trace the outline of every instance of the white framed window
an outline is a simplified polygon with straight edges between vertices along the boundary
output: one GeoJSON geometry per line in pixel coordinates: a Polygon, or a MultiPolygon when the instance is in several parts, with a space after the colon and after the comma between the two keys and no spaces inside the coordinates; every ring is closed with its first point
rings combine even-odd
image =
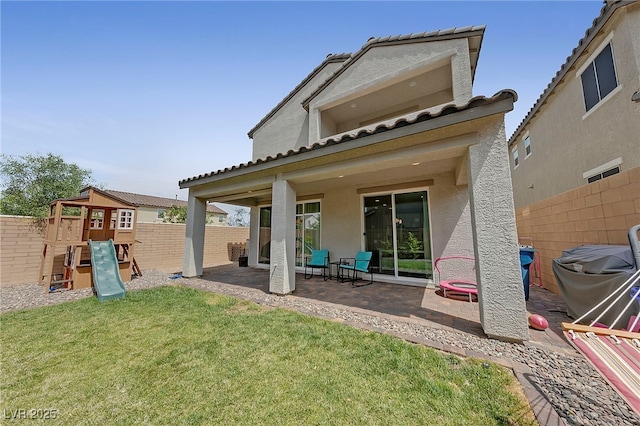
{"type": "Polygon", "coordinates": [[[133,220],[135,211],[131,209],[118,209],[118,229],[133,229],[133,220]]]}
{"type": "Polygon", "coordinates": [[[222,215],[218,215],[218,221],[219,223],[223,223],[224,221],[224,217],[222,215]]]}
{"type": "Polygon", "coordinates": [[[105,211],[103,210],[92,210],[91,217],[90,225],[90,229],[95,230],[99,230],[103,229],[104,223],[104,217],[105,211]]]}
{"type": "Polygon", "coordinates": [[[577,72],[581,80],[586,113],[600,102],[616,88],[618,84],[611,41],[613,34],[612,32],[601,46],[577,72]]]}
{"type": "Polygon", "coordinates": [[[163,220],[165,216],[165,209],[157,209],[157,219],[159,219],[163,220]]]}
{"type": "Polygon", "coordinates": [[[623,158],[619,157],[611,161],[601,165],[584,173],[583,174],[583,178],[587,180],[589,184],[601,179],[608,177],[612,175],[620,173],[621,169],[620,166],[623,158]]]}
{"type": "Polygon", "coordinates": [[[514,170],[519,164],[519,158],[518,149],[516,145],[512,150],[512,157],[514,166],[514,170]]]}
{"type": "Polygon", "coordinates": [[[117,211],[115,210],[114,209],[111,213],[110,224],[109,228],[110,230],[114,230],[116,228],[117,218],[117,211]]]}
{"type": "Polygon", "coordinates": [[[527,132],[523,138],[524,149],[525,153],[525,159],[531,155],[532,151],[530,137],[529,133],[527,132]]]}

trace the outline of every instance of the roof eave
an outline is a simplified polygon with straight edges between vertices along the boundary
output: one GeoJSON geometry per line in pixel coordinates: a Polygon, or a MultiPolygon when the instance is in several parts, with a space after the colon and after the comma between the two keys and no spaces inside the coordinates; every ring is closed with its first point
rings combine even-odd
{"type": "Polygon", "coordinates": [[[565,62],[558,71],[532,107],[508,140],[508,146],[511,146],[517,139],[518,134],[520,134],[546,101],[549,96],[553,93],[555,89],[563,80],[577,60],[581,57],[584,52],[593,40],[615,12],[621,8],[636,2],[638,0],[621,0],[614,3],[605,2],[602,8],[600,15],[593,20],[593,24],[585,31],[585,35],[578,43],[578,45],[567,58],[565,62]]]}
{"type": "Polygon", "coordinates": [[[323,70],[328,65],[332,63],[343,62],[347,60],[350,56],[350,54],[346,54],[331,54],[326,57],[320,65],[319,65],[306,77],[282,100],[265,116],[247,133],[248,137],[252,139],[255,132],[272,117],[288,102],[301,90],[305,87],[305,85],[323,70]]]}
{"type": "MultiPolygon", "coordinates": [[[[458,39],[463,38],[480,37],[480,45],[478,49],[478,57],[486,26],[482,25],[480,26],[459,28],[459,29],[442,30],[434,33],[423,33],[416,35],[412,34],[405,36],[390,37],[371,39],[357,52],[347,61],[330,77],[312,93],[308,97],[302,101],[302,105],[308,112],[310,102],[317,96],[332,82],[345,71],[361,57],[371,49],[375,47],[381,47],[390,45],[422,43],[458,39]]],[[[474,64],[474,73],[477,66],[477,59],[474,64]]]]}
{"type": "Polygon", "coordinates": [[[253,163],[249,163],[216,172],[182,180],[178,182],[180,189],[186,189],[247,175],[257,172],[262,172],[301,161],[308,160],[321,156],[358,148],[362,146],[433,130],[497,114],[503,114],[513,109],[513,105],[517,98],[516,92],[508,89],[499,92],[491,98],[475,97],[464,107],[447,106],[443,108],[436,116],[421,120],[421,114],[412,122],[400,119],[392,127],[385,130],[380,130],[380,126],[371,131],[361,131],[354,136],[348,135],[336,136],[340,139],[329,138],[315,143],[309,147],[303,147],[296,151],[291,151],[253,163]],[[452,108],[458,109],[452,113],[452,108]]]}

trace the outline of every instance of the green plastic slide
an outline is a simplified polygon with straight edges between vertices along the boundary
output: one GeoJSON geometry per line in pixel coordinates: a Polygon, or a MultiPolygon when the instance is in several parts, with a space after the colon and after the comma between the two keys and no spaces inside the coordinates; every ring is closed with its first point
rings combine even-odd
{"type": "Polygon", "coordinates": [[[88,241],[91,255],[93,284],[99,301],[103,301],[121,298],[125,297],[125,288],[120,275],[117,257],[112,238],[107,241],[88,241]]]}

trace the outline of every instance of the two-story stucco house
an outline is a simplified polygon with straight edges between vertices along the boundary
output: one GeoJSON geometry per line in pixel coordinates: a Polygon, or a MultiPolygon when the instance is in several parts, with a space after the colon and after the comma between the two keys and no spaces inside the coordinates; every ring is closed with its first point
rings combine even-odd
{"type": "Polygon", "coordinates": [[[295,290],[295,274],[309,248],[328,248],[332,260],[353,256],[359,249],[373,252],[374,280],[425,286],[434,283],[433,261],[443,255],[465,255],[475,257],[481,322],[487,336],[511,340],[528,340],[528,332],[517,241],[504,116],[512,108],[517,94],[507,89],[488,97],[473,95],[473,82],[485,28],[481,26],[392,37],[371,38],[354,54],[329,55],[248,133],[253,140],[253,159],[247,163],[182,180],[178,185],[189,190],[187,227],[183,271],[185,278],[201,275],[206,201],[216,201],[251,207],[249,266],[270,268],[270,292],[285,295],[295,290]]]}
{"type": "Polygon", "coordinates": [[[581,39],[509,140],[510,162],[518,231],[524,242],[533,241],[540,257],[542,285],[552,291],[560,293],[552,268],[553,259],[560,257],[564,250],[583,245],[628,245],[630,229],[640,222],[640,0],[606,2],[581,39]]]}

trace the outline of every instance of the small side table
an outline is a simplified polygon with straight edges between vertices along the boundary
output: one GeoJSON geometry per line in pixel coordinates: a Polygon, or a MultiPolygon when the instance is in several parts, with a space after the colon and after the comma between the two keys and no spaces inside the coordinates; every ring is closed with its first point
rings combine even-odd
{"type": "Polygon", "coordinates": [[[339,281],[340,277],[340,268],[341,262],[339,261],[329,262],[329,280],[333,279],[333,275],[332,272],[335,266],[336,273],[335,276],[337,281],[339,281]]]}

